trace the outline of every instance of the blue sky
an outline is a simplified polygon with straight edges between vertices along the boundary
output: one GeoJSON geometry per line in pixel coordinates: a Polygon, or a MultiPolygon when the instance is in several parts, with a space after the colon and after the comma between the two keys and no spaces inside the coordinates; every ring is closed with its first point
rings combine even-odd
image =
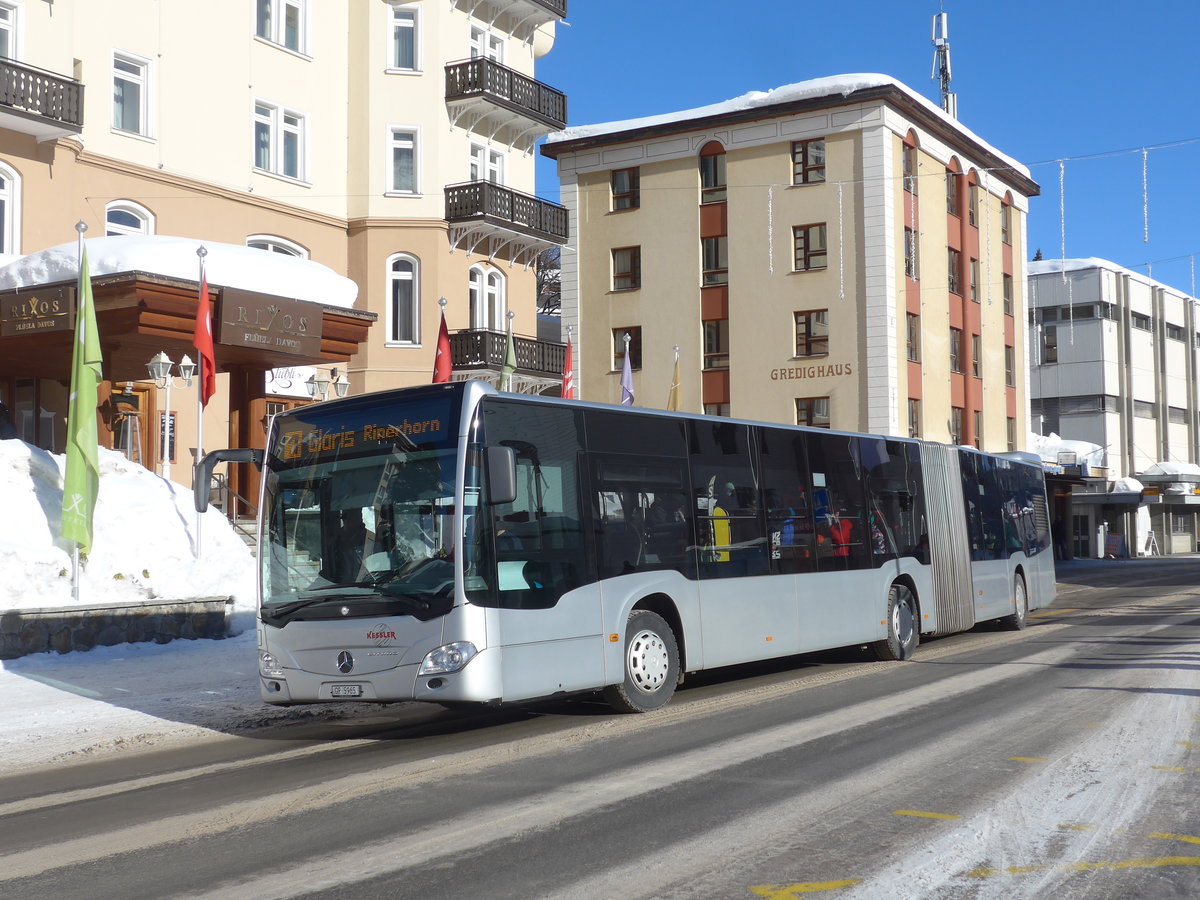
{"type": "MultiPolygon", "coordinates": [[[[1101,257],[1144,273],[1182,290],[1192,291],[1192,255],[1200,257],[1200,101],[1196,94],[1196,61],[1200,51],[1200,4],[1194,0],[1159,0],[1119,7],[1090,0],[1005,0],[1001,3],[943,0],[939,7],[949,14],[954,90],[958,95],[960,121],[986,141],[1029,167],[1043,194],[1032,201],[1029,222],[1029,254],[1040,247],[1047,259],[1060,256],[1064,216],[1060,217],[1059,160],[1064,159],[1066,256],[1101,257]],[[1143,192],[1141,148],[1147,148],[1147,190],[1143,192]]],[[[929,28],[939,0],[843,0],[826,4],[783,0],[688,0],[571,0],[553,51],[538,62],[537,79],[567,93],[570,125],[580,125],[676,111],[816,77],[854,72],[878,72],[893,76],[937,103],[938,84],[930,77],[933,55],[929,28]]],[[[538,161],[538,193],[556,200],[558,191],[554,162],[543,158],[538,161]]]]}

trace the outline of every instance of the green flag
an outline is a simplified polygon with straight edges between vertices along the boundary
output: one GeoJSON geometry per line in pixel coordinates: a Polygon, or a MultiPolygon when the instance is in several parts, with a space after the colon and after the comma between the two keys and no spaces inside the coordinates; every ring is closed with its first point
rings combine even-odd
{"type": "Polygon", "coordinates": [[[503,391],[507,391],[511,390],[511,377],[516,367],[516,358],[511,323],[507,333],[507,341],[504,359],[499,382],[499,389],[503,391]]]}
{"type": "Polygon", "coordinates": [[[69,397],[66,457],[63,492],[62,537],[78,544],[80,552],[86,554],[91,550],[93,515],[99,484],[98,461],[98,441],[96,415],[98,389],[102,379],[100,344],[96,325],[94,304],[85,247],[81,252],[79,281],[77,295],[78,303],[69,397]]]}

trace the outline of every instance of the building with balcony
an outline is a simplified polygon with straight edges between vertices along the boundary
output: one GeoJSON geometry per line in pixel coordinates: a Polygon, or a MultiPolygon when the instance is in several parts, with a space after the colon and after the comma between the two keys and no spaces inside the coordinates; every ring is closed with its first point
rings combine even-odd
{"type": "Polygon", "coordinates": [[[1024,319],[1025,216],[1029,197],[1039,193],[1027,170],[907,87],[884,75],[857,75],[818,79],[697,109],[622,122],[575,126],[549,136],[542,152],[556,160],[570,227],[570,252],[562,255],[562,323],[575,327],[576,390],[587,399],[616,403],[627,344],[638,405],[663,406],[668,401],[677,346],[684,410],[962,443],[994,451],[1023,448],[1028,420],[1024,319]]]}
{"type": "Polygon", "coordinates": [[[1035,432],[1094,445],[1099,463],[1077,471],[1078,482],[1070,492],[1062,491],[1056,507],[1069,531],[1072,552],[1079,556],[1105,555],[1106,547],[1118,555],[1195,553],[1200,535],[1200,323],[1196,297],[1102,259],[1036,260],[1028,264],[1031,423],[1035,432]]]}
{"type": "MultiPolygon", "coordinates": [[[[88,237],[176,237],[318,264],[358,287],[352,308],[295,291],[285,277],[250,301],[214,253],[205,276],[219,317],[242,302],[280,309],[290,301],[315,304],[305,315],[321,332],[269,353],[217,339],[218,394],[203,413],[207,446],[260,446],[267,415],[310,400],[310,390],[363,392],[430,381],[442,308],[453,336],[454,376],[498,379],[503,356],[494,351],[510,321],[517,334],[520,388],[544,391],[561,383],[561,344],[537,340],[535,257],[568,239],[566,209],[535,196],[533,143],[566,122],[566,97],[534,77],[536,60],[551,50],[566,0],[363,0],[345,4],[300,0],[213,0],[199,17],[192,8],[145,0],[0,0],[0,255],[0,263],[74,241],[77,220],[88,225],[88,237]]],[[[197,257],[195,275],[107,272],[100,327],[108,380],[100,400],[101,440],[154,466],[174,452],[176,479],[186,481],[197,434],[192,394],[174,392],[174,441],[158,426],[165,401],[135,358],[136,352],[163,349],[173,360],[194,352],[182,321],[193,312],[200,271],[197,257]]],[[[72,284],[30,284],[26,278],[0,294],[0,393],[28,441],[62,452],[71,324],[62,315],[37,336],[13,318],[27,311],[30,291],[74,302],[72,284]]]]}

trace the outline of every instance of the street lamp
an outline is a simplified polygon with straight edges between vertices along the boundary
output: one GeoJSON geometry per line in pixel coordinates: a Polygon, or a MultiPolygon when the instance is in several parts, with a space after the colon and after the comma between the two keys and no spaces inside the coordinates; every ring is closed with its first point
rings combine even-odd
{"type": "Polygon", "coordinates": [[[315,400],[323,401],[327,398],[330,387],[332,387],[337,397],[345,397],[349,391],[350,383],[344,374],[339,375],[338,369],[334,368],[327,374],[318,370],[304,384],[310,397],[315,400]]]}
{"type": "Polygon", "coordinates": [[[170,395],[173,381],[172,368],[177,368],[179,377],[183,379],[185,387],[190,387],[196,366],[185,353],[177,365],[161,350],[147,364],[148,372],[158,388],[165,391],[163,418],[159,433],[159,448],[162,477],[169,482],[171,475],[170,449],[174,439],[174,430],[171,416],[170,395]]]}

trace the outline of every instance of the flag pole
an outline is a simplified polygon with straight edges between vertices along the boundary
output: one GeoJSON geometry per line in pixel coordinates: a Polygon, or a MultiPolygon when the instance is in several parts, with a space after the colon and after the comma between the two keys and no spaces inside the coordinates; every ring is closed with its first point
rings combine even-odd
{"type": "MultiPolygon", "coordinates": [[[[203,416],[205,405],[204,391],[206,382],[203,358],[200,362],[200,376],[197,380],[197,443],[193,466],[193,491],[196,487],[196,480],[200,475],[200,463],[203,457],[203,416]]],[[[200,284],[198,301],[201,306],[198,310],[198,315],[208,310],[207,285],[205,271],[205,261],[208,251],[202,244],[196,251],[199,261],[200,284]]],[[[195,545],[195,558],[199,558],[201,551],[202,514],[197,510],[195,529],[196,536],[195,545]]]]}
{"type": "MultiPolygon", "coordinates": [[[[72,551],[72,593],[73,603],[77,605],[79,601],[79,574],[80,560],[79,543],[75,540],[72,551]]],[[[89,229],[87,225],[83,220],[79,220],[76,224],[75,228],[77,232],[77,258],[82,266],[84,233],[89,229]]],[[[82,298],[76,297],[76,302],[81,304],[82,298]]],[[[76,346],[79,342],[79,336],[75,335],[76,346]]],[[[72,391],[76,387],[72,378],[72,391]]],[[[76,408],[74,412],[78,416],[80,411],[76,408]]],[[[78,316],[76,325],[78,329],[78,316]]],[[[78,346],[74,349],[78,352],[78,346]]]]}

